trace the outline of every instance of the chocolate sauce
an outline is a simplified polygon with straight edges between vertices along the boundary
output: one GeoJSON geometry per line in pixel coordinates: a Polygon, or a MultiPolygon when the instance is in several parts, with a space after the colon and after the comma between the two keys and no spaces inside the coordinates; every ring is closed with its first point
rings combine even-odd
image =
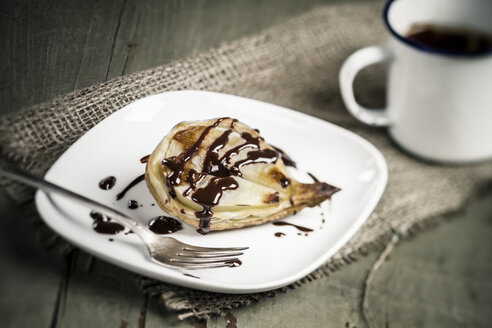
{"type": "Polygon", "coordinates": [[[180,222],[177,220],[173,218],[164,216],[160,216],[153,218],[148,224],[148,228],[152,231],[157,234],[169,234],[182,230],[182,226],[180,222]]]}
{"type": "Polygon", "coordinates": [[[277,147],[273,146],[272,146],[278,153],[282,160],[285,166],[290,166],[296,168],[297,168],[296,162],[292,160],[290,156],[289,156],[281,149],[277,147]]]}
{"type": "Polygon", "coordinates": [[[135,179],[126,187],[119,193],[117,194],[116,199],[117,200],[119,200],[123,198],[128,191],[140,182],[144,180],[145,178],[145,174],[142,174],[135,179]]]}
{"type": "Polygon", "coordinates": [[[237,189],[239,185],[234,178],[230,177],[221,178],[215,177],[204,187],[196,190],[192,195],[192,200],[203,207],[202,211],[195,212],[195,216],[200,219],[198,232],[204,234],[208,233],[210,229],[210,221],[213,214],[211,208],[219,203],[220,200],[224,191],[237,189]]]}
{"type": "Polygon", "coordinates": [[[229,264],[229,267],[238,267],[242,265],[242,261],[238,259],[236,260],[227,262],[225,263],[229,264]]]}
{"type": "Polygon", "coordinates": [[[185,196],[185,197],[193,190],[195,190],[196,186],[196,184],[200,182],[200,180],[206,175],[201,174],[197,172],[193,169],[190,169],[187,176],[185,180],[190,186],[183,192],[183,196],[185,196]]]}
{"type": "Polygon", "coordinates": [[[244,131],[241,135],[245,142],[229,150],[220,159],[218,156],[218,152],[227,144],[229,135],[233,130],[227,130],[209,146],[203,166],[203,173],[210,174],[219,177],[228,177],[232,175],[241,176],[240,168],[245,165],[255,163],[275,162],[278,157],[274,155],[272,159],[272,150],[261,151],[259,143],[262,138],[260,137],[254,137],[250,134],[244,131]],[[231,158],[237,155],[241,150],[251,148],[257,151],[255,152],[249,152],[246,159],[238,162],[228,168],[231,158]]]}
{"type": "Polygon", "coordinates": [[[232,313],[231,314],[230,312],[225,315],[226,323],[226,328],[237,328],[237,320],[232,313]]]}
{"type": "Polygon", "coordinates": [[[147,163],[149,158],[151,155],[149,155],[151,154],[147,155],[141,158],[140,161],[142,163],[147,163]]]}
{"type": "Polygon", "coordinates": [[[95,211],[91,211],[90,214],[91,218],[93,218],[93,224],[92,226],[95,231],[102,234],[116,234],[125,229],[121,224],[114,222],[112,222],[110,218],[102,214],[95,211]]]}
{"type": "MultiPolygon", "coordinates": [[[[211,143],[206,152],[201,174],[190,168],[186,173],[185,166],[198,152],[207,135],[223,121],[230,118],[218,118],[214,123],[206,127],[192,145],[179,155],[163,159],[161,164],[170,170],[166,177],[166,183],[169,188],[170,197],[177,197],[174,187],[180,184],[183,178],[190,186],[183,192],[183,196],[188,196],[193,190],[192,200],[204,208],[200,211],[195,212],[195,216],[200,219],[198,232],[204,234],[210,231],[210,221],[213,215],[212,207],[218,205],[224,191],[238,189],[238,183],[232,176],[242,176],[241,168],[246,165],[260,163],[273,164],[280,158],[285,159],[286,165],[296,166],[295,164],[282,150],[260,149],[260,142],[264,139],[260,136],[254,137],[248,132],[241,133],[244,143],[230,149],[219,158],[219,153],[227,144],[237,120],[231,118],[230,128],[225,130],[222,134],[211,143]],[[250,150],[246,154],[246,158],[238,161],[231,165],[231,159],[236,156],[244,149],[250,150]],[[196,189],[197,184],[208,175],[214,176],[204,187],[196,189]]],[[[285,188],[290,185],[291,181],[283,175],[279,180],[280,184],[285,188]]]]}
{"type": "Polygon", "coordinates": [[[216,122],[209,126],[205,128],[199,137],[193,145],[193,146],[177,156],[166,158],[162,160],[162,164],[170,169],[171,172],[167,175],[166,180],[167,185],[174,191],[174,186],[180,184],[182,175],[184,171],[184,167],[187,162],[197,153],[201,144],[207,135],[212,129],[220,124],[225,118],[219,118],[216,122]]]}
{"type": "Polygon", "coordinates": [[[183,275],[198,279],[199,279],[201,278],[190,274],[184,273],[183,275]]]}
{"type": "Polygon", "coordinates": [[[280,232],[276,232],[274,235],[277,237],[281,237],[285,236],[285,233],[280,232]]]}
{"type": "Polygon", "coordinates": [[[109,238],[108,241],[113,242],[115,240],[113,238],[109,238]]]}
{"type": "Polygon", "coordinates": [[[137,209],[139,206],[138,202],[135,200],[129,200],[128,203],[128,208],[131,209],[137,209]]]}
{"type": "Polygon", "coordinates": [[[308,172],[306,173],[312,178],[314,182],[320,182],[312,173],[308,172]]]}
{"type": "Polygon", "coordinates": [[[290,185],[291,181],[291,180],[287,178],[283,178],[281,179],[280,180],[281,186],[284,188],[288,187],[290,185]]]}
{"type": "Polygon", "coordinates": [[[227,177],[231,175],[230,171],[226,167],[223,162],[219,159],[218,152],[227,144],[229,140],[229,136],[232,132],[232,130],[226,130],[223,134],[216,139],[209,147],[204,161],[203,168],[203,172],[211,174],[218,177],[227,177]]]}
{"type": "Polygon", "coordinates": [[[278,154],[276,151],[269,149],[263,149],[265,150],[261,150],[251,151],[247,153],[247,158],[243,160],[236,162],[234,166],[234,167],[238,168],[239,173],[242,166],[250,164],[262,163],[271,164],[276,162],[278,158],[278,154]]]}
{"type": "Polygon", "coordinates": [[[100,181],[99,184],[99,188],[103,190],[109,190],[113,188],[116,182],[116,177],[112,176],[108,176],[100,181]]]}
{"type": "Polygon", "coordinates": [[[273,222],[273,225],[280,226],[292,226],[303,232],[312,232],[313,230],[309,228],[308,228],[293,224],[281,221],[280,221],[273,222]]]}

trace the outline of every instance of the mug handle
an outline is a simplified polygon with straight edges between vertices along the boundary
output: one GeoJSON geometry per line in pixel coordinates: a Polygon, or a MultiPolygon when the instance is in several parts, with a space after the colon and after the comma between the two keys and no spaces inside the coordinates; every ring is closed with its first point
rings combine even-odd
{"type": "Polygon", "coordinates": [[[394,57],[387,43],[382,43],[384,44],[366,47],[359,50],[354,53],[347,58],[340,69],[339,78],[339,82],[343,101],[351,114],[363,123],[373,126],[388,126],[390,123],[389,117],[386,108],[373,110],[370,110],[359,104],[357,102],[354,95],[353,86],[353,82],[359,71],[368,66],[381,62],[389,61],[394,57]]]}

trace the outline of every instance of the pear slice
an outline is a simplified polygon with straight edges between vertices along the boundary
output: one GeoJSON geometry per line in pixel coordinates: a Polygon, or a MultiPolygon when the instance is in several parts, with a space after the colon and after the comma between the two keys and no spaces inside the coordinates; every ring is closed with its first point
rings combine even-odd
{"type": "Polygon", "coordinates": [[[231,118],[220,118],[206,121],[184,122],[176,125],[157,147],[148,159],[145,176],[148,188],[160,207],[165,211],[198,228],[198,232],[205,234],[210,231],[232,229],[255,225],[285,217],[299,211],[306,206],[313,207],[328,199],[340,189],[323,182],[308,184],[299,183],[291,177],[282,158],[286,154],[267,144],[257,131],[231,118]]]}

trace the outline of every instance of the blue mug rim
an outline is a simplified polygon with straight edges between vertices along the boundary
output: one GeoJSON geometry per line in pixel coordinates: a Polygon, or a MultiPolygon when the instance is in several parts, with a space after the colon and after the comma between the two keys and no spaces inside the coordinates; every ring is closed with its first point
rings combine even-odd
{"type": "Polygon", "coordinates": [[[470,58],[483,57],[492,54],[492,49],[475,53],[467,53],[450,51],[433,47],[426,46],[403,36],[394,30],[389,22],[389,11],[392,4],[399,0],[388,0],[385,5],[383,12],[383,19],[386,26],[391,34],[396,38],[405,44],[406,44],[423,52],[437,54],[452,57],[472,57],[470,58]]]}

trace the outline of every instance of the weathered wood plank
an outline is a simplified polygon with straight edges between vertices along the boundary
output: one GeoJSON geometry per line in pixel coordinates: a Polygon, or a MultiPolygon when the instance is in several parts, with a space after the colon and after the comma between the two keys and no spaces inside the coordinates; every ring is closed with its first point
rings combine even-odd
{"type": "Polygon", "coordinates": [[[103,1],[96,1],[57,2],[55,6],[51,1],[20,1],[2,2],[0,9],[1,35],[6,44],[0,55],[0,70],[2,78],[0,91],[1,113],[13,111],[22,107],[48,99],[56,95],[65,93],[92,82],[104,80],[112,47],[113,33],[116,28],[118,16],[114,14],[121,6],[121,0],[103,1]]]}
{"type": "Polygon", "coordinates": [[[492,305],[492,252],[492,194],[477,201],[465,213],[458,215],[465,218],[452,222],[432,231],[420,235],[413,240],[406,242],[394,251],[389,261],[374,280],[375,287],[369,298],[374,305],[374,312],[380,326],[389,321],[391,327],[489,327],[492,320],[492,313],[490,309],[492,305]]]}
{"type": "Polygon", "coordinates": [[[134,274],[97,259],[93,260],[90,255],[80,251],[77,260],[70,277],[67,293],[57,319],[57,327],[126,327],[139,327],[141,307],[146,302],[145,297],[140,291],[135,283],[134,274]]]}
{"type": "Polygon", "coordinates": [[[195,54],[200,51],[239,37],[257,32],[322,3],[330,3],[340,0],[316,0],[296,1],[274,0],[267,1],[235,0],[188,1],[166,0],[124,0],[90,1],[79,0],[66,2],[16,0],[0,2],[0,35],[5,44],[0,54],[0,115],[20,109],[86,86],[125,74],[163,64],[195,54]]]}
{"type": "Polygon", "coordinates": [[[3,191],[0,188],[0,222],[1,226],[0,233],[0,327],[49,327],[52,317],[63,272],[62,258],[42,248],[36,238],[36,230],[23,213],[8,201],[3,191]]]}

